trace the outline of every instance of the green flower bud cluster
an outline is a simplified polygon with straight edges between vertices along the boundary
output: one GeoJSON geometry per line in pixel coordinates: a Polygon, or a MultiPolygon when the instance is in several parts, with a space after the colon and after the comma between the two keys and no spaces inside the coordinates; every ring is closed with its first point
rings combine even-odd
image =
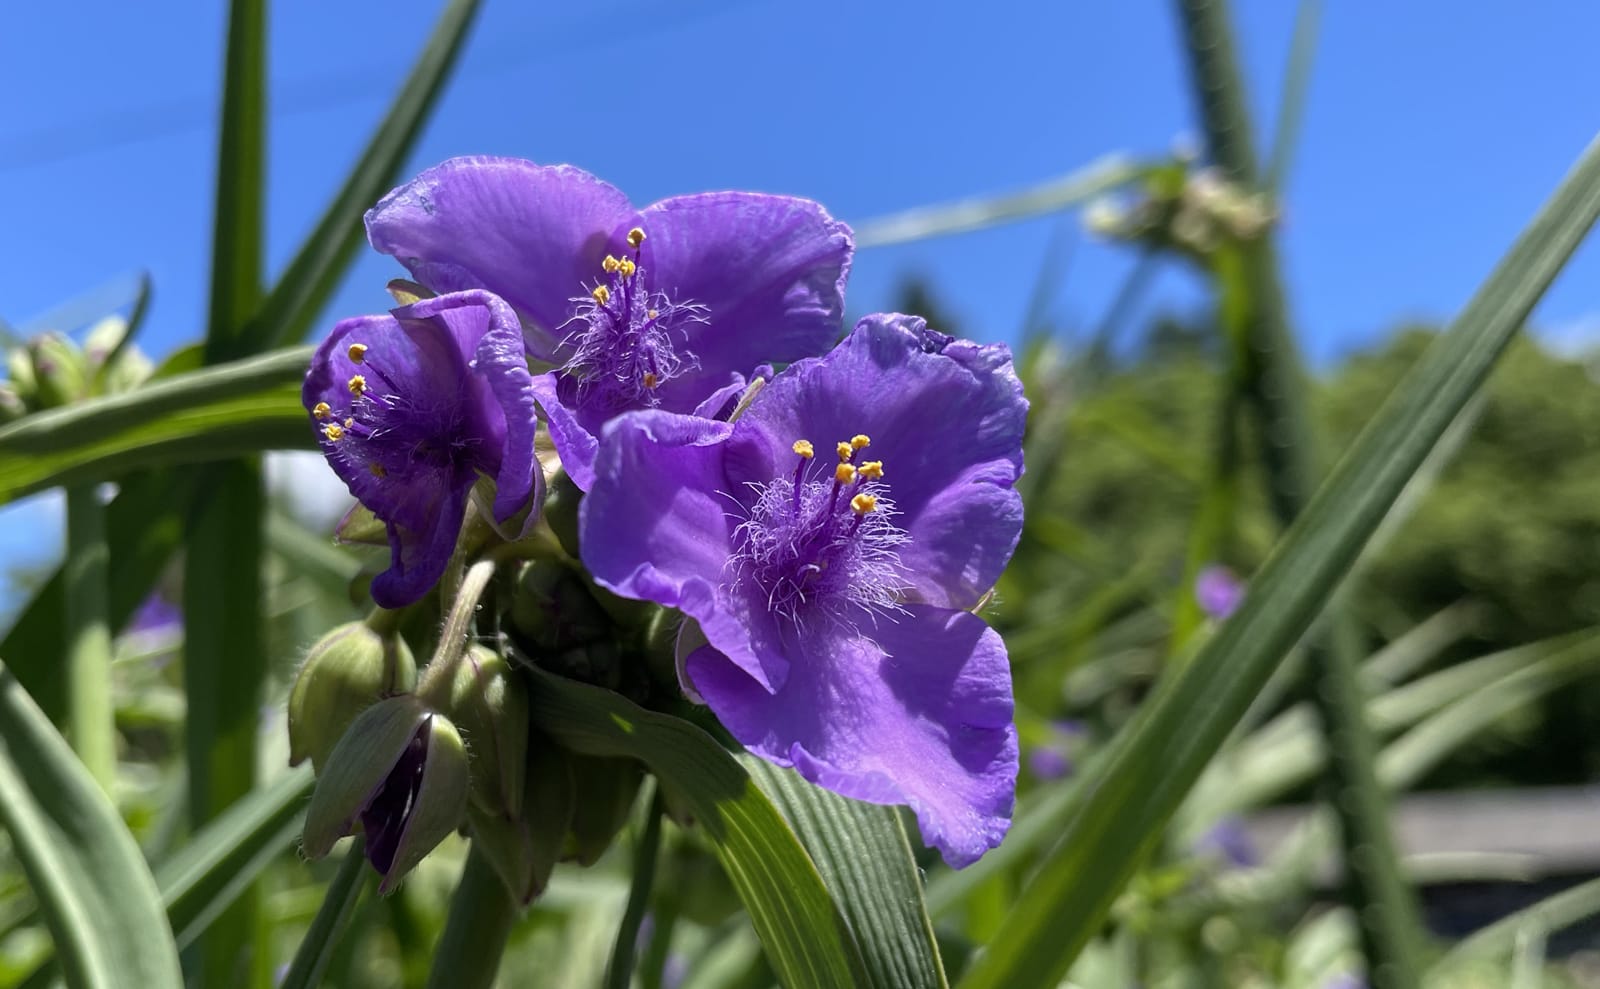
{"type": "Polygon", "coordinates": [[[1250,192],[1227,180],[1214,168],[1191,169],[1185,160],[1149,170],[1139,195],[1131,200],[1103,199],[1090,204],[1083,218],[1089,231],[1104,237],[1171,249],[1204,260],[1226,242],[1247,242],[1260,238],[1279,217],[1275,206],[1262,194],[1250,192]]]}
{"type": "Polygon", "coordinates": [[[0,424],[37,411],[64,406],[91,397],[128,391],[145,381],[154,369],[150,361],[133,346],[120,346],[129,329],[128,321],[117,315],[103,320],[90,329],[81,350],[69,337],[57,332],[43,333],[6,353],[7,380],[0,382],[0,424]]]}

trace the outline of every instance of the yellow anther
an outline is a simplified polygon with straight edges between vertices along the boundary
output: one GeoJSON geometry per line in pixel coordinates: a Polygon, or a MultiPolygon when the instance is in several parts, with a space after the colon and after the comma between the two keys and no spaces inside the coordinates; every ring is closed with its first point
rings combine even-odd
{"type": "Polygon", "coordinates": [[[653,320],[659,317],[659,311],[654,309],[649,309],[647,312],[647,318],[653,320]]]}
{"type": "Polygon", "coordinates": [[[326,438],[330,441],[336,442],[342,438],[345,431],[343,427],[336,423],[329,423],[323,427],[323,432],[326,438]]]}
{"type": "Polygon", "coordinates": [[[873,494],[861,493],[852,498],[850,507],[859,515],[864,515],[875,510],[877,506],[877,499],[873,494]]]}
{"type": "Polygon", "coordinates": [[[794,442],[792,446],[793,452],[803,458],[810,459],[814,456],[814,448],[812,443],[807,440],[801,439],[794,442]]]}
{"type": "Polygon", "coordinates": [[[619,264],[619,271],[622,278],[629,278],[636,272],[636,265],[634,261],[630,259],[623,259],[619,264]]]}
{"type": "Polygon", "coordinates": [[[367,345],[360,343],[354,343],[349,346],[347,353],[350,360],[354,363],[359,364],[363,363],[364,356],[368,349],[367,345]]]}
{"type": "Polygon", "coordinates": [[[878,480],[882,478],[883,474],[883,466],[881,461],[868,461],[860,465],[858,469],[858,475],[865,480],[878,480]]]}
{"type": "Polygon", "coordinates": [[[596,303],[603,305],[607,304],[610,296],[609,290],[605,285],[600,285],[595,288],[591,294],[596,303]]]}
{"type": "Polygon", "coordinates": [[[315,418],[319,420],[326,420],[331,414],[331,406],[325,402],[318,402],[312,411],[315,418]]]}
{"type": "Polygon", "coordinates": [[[851,438],[850,445],[855,450],[859,450],[870,445],[871,442],[870,437],[864,434],[858,434],[851,438]]]}
{"type": "Polygon", "coordinates": [[[367,384],[365,377],[359,373],[350,377],[347,383],[347,387],[353,396],[359,396],[363,394],[366,388],[367,384]]]}
{"type": "Polygon", "coordinates": [[[355,425],[355,421],[353,417],[351,418],[346,418],[343,424],[345,429],[347,430],[351,429],[355,425]]]}
{"type": "Polygon", "coordinates": [[[852,458],[854,451],[851,445],[847,442],[840,441],[836,446],[836,451],[840,460],[846,462],[852,458]]]}
{"type": "Polygon", "coordinates": [[[607,273],[613,273],[617,271],[620,266],[619,260],[615,257],[608,254],[604,259],[602,263],[602,268],[607,273]]]}
{"type": "Polygon", "coordinates": [[[368,465],[368,471],[375,477],[380,479],[386,477],[387,473],[386,469],[381,464],[371,461],[368,465]]]}
{"type": "Polygon", "coordinates": [[[646,372],[642,375],[642,384],[648,389],[653,389],[658,385],[660,380],[658,375],[654,372],[646,372]]]}
{"type": "Polygon", "coordinates": [[[645,233],[641,228],[635,227],[630,230],[627,235],[627,239],[631,247],[636,249],[640,247],[645,238],[645,233]]]}
{"type": "Polygon", "coordinates": [[[841,463],[836,468],[835,476],[837,483],[844,484],[854,481],[856,474],[856,468],[849,464],[841,463]]]}

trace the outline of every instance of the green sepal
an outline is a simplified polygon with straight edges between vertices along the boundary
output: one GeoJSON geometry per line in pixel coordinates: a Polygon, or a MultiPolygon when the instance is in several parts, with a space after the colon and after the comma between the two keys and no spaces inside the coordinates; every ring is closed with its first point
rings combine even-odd
{"type": "Polygon", "coordinates": [[[338,840],[351,832],[361,812],[393,770],[429,713],[418,698],[408,694],[382,700],[359,714],[335,746],[317,780],[307,811],[302,841],[302,852],[313,861],[326,856],[338,840]]]}
{"type": "Polygon", "coordinates": [[[379,886],[379,895],[387,895],[430,852],[462,825],[469,803],[469,763],[466,748],[454,725],[444,716],[435,714],[428,718],[424,729],[428,734],[422,781],[409,814],[392,864],[379,886]]]}

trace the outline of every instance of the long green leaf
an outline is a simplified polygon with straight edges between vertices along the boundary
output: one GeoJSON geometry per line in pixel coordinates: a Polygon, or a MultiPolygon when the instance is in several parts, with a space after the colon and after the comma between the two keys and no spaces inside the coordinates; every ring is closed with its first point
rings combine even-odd
{"type": "MultiPolygon", "coordinates": [[[[110,561],[108,622],[113,629],[121,629],[143,600],[181,539],[182,523],[194,493],[193,479],[165,471],[136,474],[125,481],[109,506],[107,524],[110,561]]],[[[14,657],[13,672],[41,708],[59,723],[65,712],[64,668],[57,658],[62,654],[66,585],[64,573],[59,569],[36,595],[0,644],[0,656],[14,657]]]]}
{"type": "Polygon", "coordinates": [[[571,750],[587,755],[633,758],[647,765],[670,795],[687,808],[712,842],[722,864],[742,900],[780,981],[786,986],[851,988],[869,984],[863,959],[849,929],[812,862],[785,821],[739,763],[702,730],[686,721],[640,708],[614,693],[535,671],[532,716],[541,729],[571,750]]]}
{"type": "Polygon", "coordinates": [[[310,359],[310,348],[299,348],[229,363],[159,381],[143,388],[32,415],[0,429],[0,504],[55,485],[87,483],[110,479],[130,469],[169,464],[204,462],[267,449],[314,448],[314,437],[298,393],[310,359]]]}
{"type": "Polygon", "coordinates": [[[260,302],[264,234],[266,143],[267,0],[232,0],[229,16],[216,178],[209,318],[205,344],[205,364],[215,364],[247,355],[251,351],[243,331],[260,302]]]}
{"type": "Polygon", "coordinates": [[[291,771],[269,786],[251,793],[198,831],[170,857],[159,864],[154,875],[180,948],[192,942],[220,912],[230,906],[265,866],[295,845],[313,776],[307,768],[291,771]]]}
{"type": "Polygon", "coordinates": [[[885,989],[930,989],[948,986],[924,901],[922,882],[901,818],[895,809],[847,799],[808,783],[792,770],[781,769],[749,755],[739,759],[797,832],[851,926],[876,988],[885,989]]]}
{"type": "Polygon", "coordinates": [[[450,0],[403,86],[355,166],[251,322],[247,335],[258,346],[280,346],[300,340],[332,293],[364,239],[362,214],[394,185],[400,169],[414,147],[458,57],[479,5],[478,0],[450,0]]]}
{"type": "Polygon", "coordinates": [[[1465,960],[1509,954],[1522,930],[1533,929],[1548,934],[1600,914],[1600,879],[1593,879],[1543,899],[1529,907],[1517,911],[1483,928],[1460,942],[1436,963],[1430,974],[1442,973],[1465,960]]]}
{"type": "Polygon", "coordinates": [[[76,987],[180,987],[182,981],[176,950],[157,887],[134,840],[113,807],[44,715],[5,667],[0,664],[0,822],[10,834],[13,847],[41,907],[69,985],[76,987]]]}
{"type": "Polygon", "coordinates": [[[366,868],[363,839],[357,838],[348,848],[336,874],[325,892],[323,901],[309,929],[301,940],[288,969],[279,985],[279,989],[312,989],[319,985],[345,928],[348,924],[366,886],[370,874],[366,868]]]}
{"type": "Polygon", "coordinates": [[[1085,790],[1091,796],[1032,886],[1017,900],[1000,932],[961,985],[966,989],[1051,984],[1060,978],[1106,916],[1113,901],[1199,775],[1283,657],[1309,627],[1413,473],[1479,387],[1531,309],[1600,214],[1600,142],[1590,146],[1557,191],[1453,325],[1404,380],[1307,507],[1254,580],[1242,606],[1198,655],[1147,703],[1085,790]]]}

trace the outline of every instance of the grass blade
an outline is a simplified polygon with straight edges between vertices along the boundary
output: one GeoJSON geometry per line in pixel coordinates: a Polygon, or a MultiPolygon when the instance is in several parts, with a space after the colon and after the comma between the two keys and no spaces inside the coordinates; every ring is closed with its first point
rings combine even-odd
{"type": "Polygon", "coordinates": [[[355,166],[250,323],[249,338],[257,347],[281,346],[301,340],[365,241],[362,214],[396,183],[403,164],[412,151],[462,49],[478,9],[478,0],[450,0],[406,81],[355,166]]]}
{"type": "Polygon", "coordinates": [[[781,769],[748,755],[740,760],[796,831],[851,926],[873,980],[868,985],[885,989],[929,989],[948,986],[924,901],[921,877],[897,809],[847,799],[810,784],[791,770],[781,769]]]}
{"type": "Polygon", "coordinates": [[[310,359],[310,348],[298,348],[187,373],[129,392],[75,404],[29,416],[0,429],[0,504],[52,486],[104,481],[132,469],[166,464],[202,462],[265,449],[314,448],[314,437],[298,393],[310,359]]]}
{"type": "Polygon", "coordinates": [[[680,802],[705,832],[745,906],[781,984],[851,989],[868,983],[865,966],[854,939],[810,858],[776,809],[740,764],[708,735],[687,721],[645,710],[611,692],[535,671],[532,716],[542,729],[572,751],[587,755],[638,759],[650,768],[670,798],[680,802]]]}
{"type": "Polygon", "coordinates": [[[1045,984],[1058,980],[1104,919],[1112,902],[1193,784],[1287,652],[1312,623],[1414,472],[1483,382],[1510,340],[1600,213],[1600,142],[1590,147],[1455,322],[1396,389],[1253,580],[1243,605],[1191,662],[1146,704],[1083,790],[1090,795],[1034,884],[1018,899],[1000,933],[963,982],[963,989],[1045,984]]]}

